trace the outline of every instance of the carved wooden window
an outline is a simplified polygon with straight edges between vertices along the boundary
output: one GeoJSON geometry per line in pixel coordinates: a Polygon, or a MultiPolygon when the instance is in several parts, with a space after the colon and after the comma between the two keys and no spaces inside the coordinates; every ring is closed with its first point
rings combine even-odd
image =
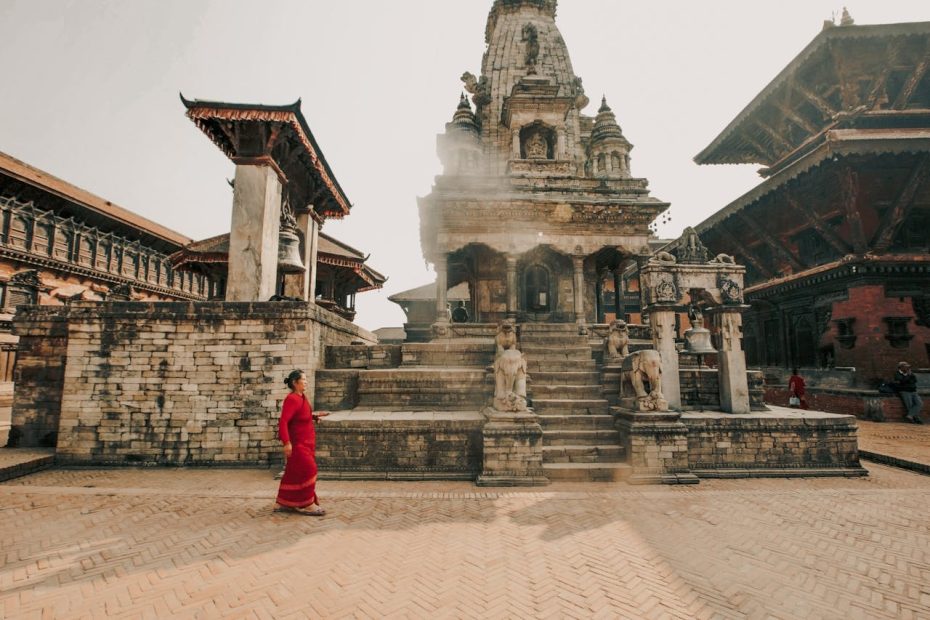
{"type": "Polygon", "coordinates": [[[550,309],[550,302],[549,273],[547,269],[540,265],[532,265],[526,269],[525,278],[526,310],[529,312],[548,312],[550,309]]]}
{"type": "Polygon", "coordinates": [[[23,216],[15,215],[12,219],[10,229],[10,235],[9,244],[14,247],[21,248],[26,248],[26,238],[29,225],[27,221],[23,216]]]}
{"type": "Polygon", "coordinates": [[[34,227],[34,231],[31,251],[36,254],[43,256],[49,256],[51,253],[50,245],[53,234],[53,226],[49,223],[41,222],[37,222],[34,227]]]}
{"type": "Polygon", "coordinates": [[[855,318],[842,318],[838,319],[833,319],[837,329],[837,340],[843,348],[851,349],[855,346],[856,338],[854,331],[855,318]]]}
{"type": "Polygon", "coordinates": [[[883,320],[887,326],[887,332],[885,336],[893,348],[907,348],[914,335],[909,333],[908,327],[911,317],[884,317],[883,320]]]}
{"type": "Polygon", "coordinates": [[[72,242],[73,234],[70,230],[58,229],[55,236],[53,252],[53,258],[63,261],[71,261],[70,249],[72,242]]]}

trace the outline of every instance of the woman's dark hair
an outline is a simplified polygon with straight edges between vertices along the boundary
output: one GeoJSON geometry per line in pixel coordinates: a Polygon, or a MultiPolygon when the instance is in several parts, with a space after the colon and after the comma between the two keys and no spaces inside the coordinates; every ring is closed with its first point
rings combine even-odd
{"type": "Polygon", "coordinates": [[[799,373],[799,369],[796,367],[795,366],[792,370],[792,372],[794,375],[798,375],[799,373]]]}
{"type": "Polygon", "coordinates": [[[295,369],[289,373],[289,374],[284,380],[285,385],[292,390],[294,382],[301,378],[300,377],[305,375],[304,371],[299,369],[295,369]]]}

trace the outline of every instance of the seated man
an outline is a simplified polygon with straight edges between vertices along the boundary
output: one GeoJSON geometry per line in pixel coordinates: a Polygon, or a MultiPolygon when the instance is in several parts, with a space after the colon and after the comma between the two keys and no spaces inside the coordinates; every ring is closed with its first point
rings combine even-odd
{"type": "Polygon", "coordinates": [[[463,323],[468,322],[469,318],[468,312],[465,306],[465,301],[459,301],[457,306],[452,312],[451,320],[455,323],[463,323]]]}
{"type": "Polygon", "coordinates": [[[922,401],[917,393],[917,379],[907,362],[901,361],[898,365],[893,384],[902,400],[906,410],[905,414],[905,418],[912,423],[921,424],[923,423],[920,417],[922,405],[922,401]]]}

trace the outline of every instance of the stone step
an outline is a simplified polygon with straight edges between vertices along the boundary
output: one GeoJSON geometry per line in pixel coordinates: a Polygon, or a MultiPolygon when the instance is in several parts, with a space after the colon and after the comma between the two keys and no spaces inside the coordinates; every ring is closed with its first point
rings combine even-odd
{"type": "Polygon", "coordinates": [[[534,376],[528,390],[530,397],[536,399],[544,399],[567,400],[579,399],[586,400],[595,400],[604,398],[602,385],[570,385],[548,384],[541,383],[534,376]]]}
{"type": "Polygon", "coordinates": [[[595,415],[538,415],[540,426],[545,430],[614,430],[614,419],[612,415],[595,415]]]}
{"type": "Polygon", "coordinates": [[[632,468],[628,465],[621,463],[543,463],[543,469],[546,476],[550,481],[602,482],[614,482],[623,480],[632,475],[632,468]]]}
{"type": "Polygon", "coordinates": [[[382,409],[395,408],[399,410],[432,408],[439,409],[478,409],[486,403],[493,392],[493,386],[488,385],[485,370],[420,368],[416,369],[372,370],[359,372],[357,393],[358,397],[357,407],[382,409]]]}
{"type": "Polygon", "coordinates": [[[539,415],[575,415],[584,414],[605,415],[609,413],[607,400],[601,399],[543,399],[536,398],[532,399],[533,410],[539,415]]]}
{"type": "Polygon", "coordinates": [[[543,430],[543,447],[556,446],[579,445],[606,445],[608,444],[619,445],[620,439],[619,431],[614,430],[543,430]]]}
{"type": "Polygon", "coordinates": [[[532,388],[539,385],[598,385],[599,388],[601,384],[601,374],[595,371],[588,372],[572,371],[553,372],[537,371],[531,375],[532,388]]]}
{"type": "Polygon", "coordinates": [[[525,344],[521,350],[527,359],[548,360],[575,360],[586,361],[592,359],[590,349],[586,347],[526,345],[525,344]]]}
{"type": "Polygon", "coordinates": [[[494,362],[495,344],[471,343],[466,343],[459,341],[442,341],[427,343],[410,343],[402,345],[402,366],[423,366],[484,367],[494,362]]]}
{"type": "Polygon", "coordinates": [[[589,346],[587,340],[583,337],[571,335],[545,335],[543,336],[535,335],[520,336],[519,342],[520,346],[531,345],[551,346],[556,345],[583,346],[589,346]]]}
{"type": "Polygon", "coordinates": [[[543,448],[543,463],[618,463],[624,459],[624,448],[619,445],[603,444],[605,445],[574,445],[548,446],[543,448]]]}
{"type": "Polygon", "coordinates": [[[539,360],[527,358],[528,371],[531,375],[536,372],[567,372],[571,371],[578,372],[593,372],[597,370],[596,362],[589,359],[585,361],[579,360],[539,360]]]}

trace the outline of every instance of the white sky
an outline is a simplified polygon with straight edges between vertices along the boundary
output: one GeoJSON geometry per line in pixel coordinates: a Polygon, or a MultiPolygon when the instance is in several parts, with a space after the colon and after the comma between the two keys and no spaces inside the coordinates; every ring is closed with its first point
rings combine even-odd
{"type": "MultiPolygon", "coordinates": [[[[370,329],[403,323],[403,314],[386,296],[433,281],[420,252],[416,197],[426,195],[440,169],[434,141],[456,108],[464,70],[480,74],[488,0],[0,0],[0,150],[198,240],[230,230],[232,163],[187,119],[178,97],[278,105],[302,98],[305,118],[354,207],[346,221],[326,223],[324,231],[371,255],[370,264],[390,278],[384,290],[359,295],[357,323],[370,329]]],[[[660,235],[672,238],[750,189],[760,180],[752,166],[696,166],[691,160],[820,30],[823,21],[841,13],[843,0],[786,0],[776,3],[753,0],[560,0],[557,21],[591,102],[585,113],[593,116],[604,93],[633,148],[632,173],[649,179],[653,195],[671,203],[672,222],[660,227],[660,235]]],[[[930,21],[928,0],[847,0],[857,24],[930,21]]]]}

